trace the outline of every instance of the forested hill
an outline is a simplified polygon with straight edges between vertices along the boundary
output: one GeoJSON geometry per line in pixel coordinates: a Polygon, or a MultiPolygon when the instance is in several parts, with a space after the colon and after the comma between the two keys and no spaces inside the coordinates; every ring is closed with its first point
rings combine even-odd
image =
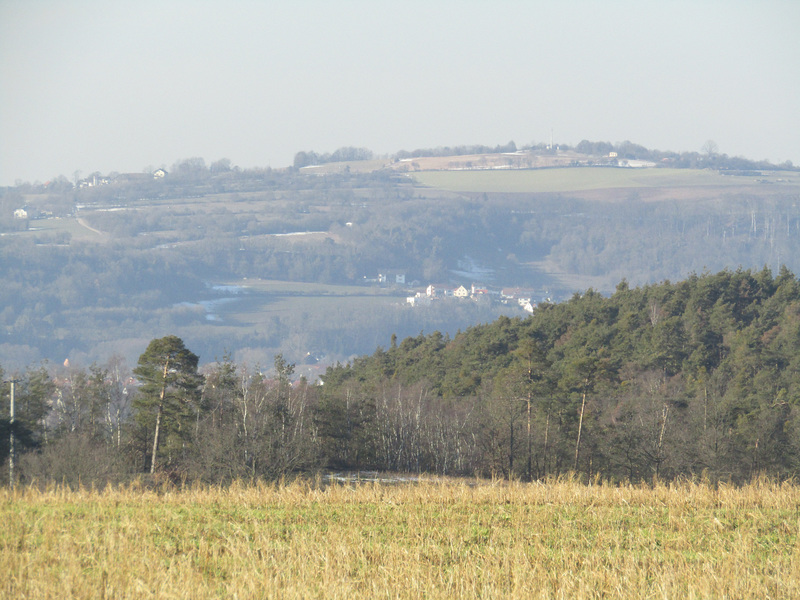
{"type": "MultiPolygon", "coordinates": [[[[449,337],[436,333],[392,341],[390,347],[327,370],[322,386],[301,378],[293,383],[294,366],[278,354],[271,372],[233,362],[228,355],[198,371],[198,357],[174,334],[150,341],[130,379],[119,360],[87,370],[65,365],[51,376],[44,366],[21,373],[0,370],[0,380],[15,379],[14,391],[0,388],[0,462],[8,458],[12,430],[19,462],[15,472],[19,480],[81,484],[128,481],[145,473],[184,481],[227,482],[235,479],[270,478],[320,470],[368,470],[513,477],[529,480],[575,472],[584,480],[637,481],[693,476],[741,483],[762,475],[797,478],[800,459],[800,281],[784,267],[776,278],[770,271],[727,271],[633,289],[623,282],[609,298],[591,291],[560,304],[543,305],[527,319],[502,318],[449,337]],[[14,422],[5,410],[13,392],[17,401],[14,422]]],[[[0,469],[0,484],[13,472],[0,469]]]]}
{"type": "Polygon", "coordinates": [[[580,472],[634,478],[708,472],[717,477],[745,478],[762,471],[777,474],[795,473],[800,461],[800,284],[785,267],[776,278],[767,268],[757,272],[741,270],[691,276],[687,280],[632,289],[623,281],[610,298],[591,291],[560,304],[542,306],[527,319],[501,318],[490,324],[470,328],[451,339],[436,333],[406,339],[348,364],[329,368],[324,379],[325,396],[333,406],[347,398],[349,415],[354,405],[374,399],[389,415],[405,413],[407,429],[429,417],[428,427],[442,429],[442,444],[469,446],[466,436],[478,436],[483,465],[510,474],[540,476],[573,468],[580,472]]]}

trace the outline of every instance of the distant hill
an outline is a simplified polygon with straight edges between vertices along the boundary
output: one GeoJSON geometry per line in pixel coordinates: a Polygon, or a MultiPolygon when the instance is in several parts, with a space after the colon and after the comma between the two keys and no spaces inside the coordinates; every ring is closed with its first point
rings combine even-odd
{"type": "MultiPolygon", "coordinates": [[[[430,152],[436,156],[387,157],[284,169],[240,169],[224,159],[208,164],[201,158],[187,159],[157,174],[132,177],[92,174],[75,185],[64,178],[0,190],[0,366],[14,367],[44,360],[92,363],[116,353],[135,359],[147,341],[168,331],[182,337],[206,361],[230,351],[235,358],[264,364],[278,351],[297,363],[313,354],[322,365],[366,352],[394,333],[401,337],[435,329],[452,335],[470,325],[521,312],[519,306],[502,302],[498,291],[505,287],[529,288],[532,303],[565,300],[590,288],[609,295],[623,277],[633,286],[686,278],[692,272],[786,267],[800,272],[800,187],[796,171],[614,166],[625,150],[617,144],[618,157],[598,156],[590,162],[576,149],[490,148],[491,152],[447,156],[446,150],[430,152]],[[487,289],[489,293],[455,304],[411,305],[408,301],[430,285],[487,289]],[[225,298],[224,289],[247,290],[225,298]],[[583,165],[553,167],[558,160],[583,165]],[[543,168],[526,168],[529,159],[543,168]]],[[[355,159],[369,154],[347,151],[330,156],[355,159]]],[[[624,160],[654,161],[637,150],[624,160]]]]}
{"type": "Polygon", "coordinates": [[[637,168],[659,167],[699,169],[713,169],[748,176],[757,176],[761,170],[797,170],[789,160],[780,165],[717,153],[715,143],[709,141],[705,152],[678,152],[652,150],[627,141],[616,144],[584,140],[574,147],[562,144],[552,147],[542,144],[520,148],[513,142],[492,148],[478,145],[400,151],[384,159],[377,158],[370,150],[345,147],[334,152],[320,155],[314,152],[298,152],[294,161],[295,168],[303,168],[312,173],[334,173],[353,169],[358,171],[388,169],[403,172],[413,172],[435,170],[465,170],[528,169],[583,166],[611,166],[637,168]]]}

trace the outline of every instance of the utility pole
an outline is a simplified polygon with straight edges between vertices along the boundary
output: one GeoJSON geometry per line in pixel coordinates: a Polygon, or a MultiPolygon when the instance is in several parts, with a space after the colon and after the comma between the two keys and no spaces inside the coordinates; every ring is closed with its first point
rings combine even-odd
{"type": "Polygon", "coordinates": [[[15,412],[15,384],[20,380],[9,380],[10,388],[10,417],[9,421],[10,425],[9,450],[9,484],[12,490],[15,488],[15,438],[14,434],[15,412]]]}
{"type": "Polygon", "coordinates": [[[15,386],[16,380],[11,380],[10,385],[10,442],[9,465],[9,477],[10,485],[13,491],[15,485],[14,471],[15,461],[15,438],[14,434],[15,412],[15,386]]]}

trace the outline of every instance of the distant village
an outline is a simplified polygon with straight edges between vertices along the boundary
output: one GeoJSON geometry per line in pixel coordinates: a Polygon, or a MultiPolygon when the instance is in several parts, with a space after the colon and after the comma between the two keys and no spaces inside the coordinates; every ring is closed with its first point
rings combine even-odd
{"type": "MultiPolygon", "coordinates": [[[[414,296],[408,296],[405,302],[413,307],[429,305],[431,303],[449,299],[466,300],[470,299],[476,301],[484,298],[504,304],[512,305],[517,304],[526,312],[533,313],[537,306],[534,289],[526,288],[511,288],[493,289],[476,284],[472,284],[469,289],[463,285],[455,286],[443,284],[431,284],[422,290],[416,292],[414,296]]],[[[541,300],[549,302],[549,298],[545,297],[541,300]]]]}
{"type": "MultiPolygon", "coordinates": [[[[478,301],[483,299],[508,305],[517,305],[523,310],[532,314],[540,302],[552,302],[546,289],[537,293],[534,289],[517,287],[498,288],[476,283],[471,284],[469,288],[464,285],[442,284],[430,284],[422,288],[420,282],[415,280],[408,284],[410,289],[414,291],[414,295],[406,297],[406,304],[413,307],[428,306],[435,302],[447,300],[469,300],[478,301]]],[[[401,271],[387,271],[379,274],[374,278],[364,278],[364,283],[370,284],[406,286],[406,274],[401,271]]]]}
{"type": "Polygon", "coordinates": [[[80,180],[75,184],[79,189],[108,185],[116,183],[131,183],[147,181],[153,179],[157,180],[164,179],[167,174],[167,170],[160,168],[150,173],[146,172],[140,173],[119,173],[107,176],[103,176],[99,173],[95,173],[86,178],[80,180]]]}
{"type": "MultiPolygon", "coordinates": [[[[77,180],[74,184],[62,179],[62,184],[66,183],[70,188],[81,189],[92,188],[117,184],[123,184],[143,182],[153,180],[163,180],[167,175],[167,170],[160,168],[153,172],[135,173],[115,173],[104,177],[99,173],[94,173],[86,178],[77,180]]],[[[26,230],[29,225],[28,221],[33,220],[49,219],[59,216],[74,216],[72,211],[66,214],[56,214],[51,210],[47,210],[26,204],[13,210],[13,218],[17,224],[14,229],[26,230]]],[[[51,187],[52,183],[48,182],[43,185],[43,189],[46,190],[51,187]]],[[[76,206],[81,209],[81,204],[76,206]]]]}

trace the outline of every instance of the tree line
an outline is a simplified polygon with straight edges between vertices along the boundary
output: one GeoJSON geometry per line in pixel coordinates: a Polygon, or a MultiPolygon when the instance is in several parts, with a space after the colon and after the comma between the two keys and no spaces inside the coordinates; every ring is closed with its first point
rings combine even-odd
{"type": "Polygon", "coordinates": [[[493,147],[484,145],[464,145],[452,147],[448,146],[433,148],[416,149],[411,151],[401,150],[394,155],[395,160],[420,157],[435,157],[458,156],[480,154],[491,154],[512,153],[517,151],[517,147],[513,140],[503,145],[498,145],[493,147]]]}
{"type": "MultiPolygon", "coordinates": [[[[42,365],[18,374],[15,433],[20,477],[25,481],[115,481],[150,473],[184,481],[225,482],[241,478],[270,478],[322,469],[370,469],[462,475],[499,475],[532,480],[571,471],[588,478],[635,481],[695,476],[742,482],[765,473],[779,478],[796,476],[800,458],[800,281],[784,267],[776,278],[768,268],[693,275],[684,281],[630,288],[624,280],[609,298],[590,290],[560,304],[545,305],[526,319],[504,317],[450,337],[437,332],[399,340],[393,335],[388,347],[328,369],[319,385],[294,378],[294,366],[278,354],[269,372],[253,365],[236,365],[228,356],[198,369],[199,359],[175,335],[152,340],[130,375],[117,363],[52,373],[42,365]]],[[[9,458],[8,388],[4,385],[0,451],[9,458]]]]}
{"type": "Polygon", "coordinates": [[[296,170],[306,166],[337,162],[359,161],[370,160],[374,158],[373,152],[367,148],[343,147],[331,153],[319,154],[313,151],[300,151],[294,156],[293,166],[296,170]]]}

